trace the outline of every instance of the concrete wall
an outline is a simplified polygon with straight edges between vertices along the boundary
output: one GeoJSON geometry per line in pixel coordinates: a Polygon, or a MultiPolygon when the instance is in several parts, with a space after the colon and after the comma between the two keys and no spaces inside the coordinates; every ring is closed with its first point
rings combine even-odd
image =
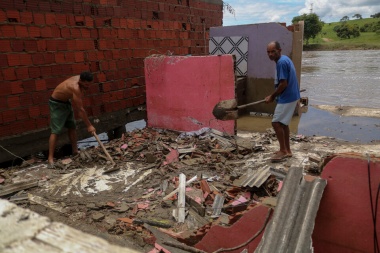
{"type": "MultiPolygon", "coordinates": [[[[70,76],[78,74],[82,71],[89,70],[95,74],[95,83],[88,91],[84,100],[85,107],[99,133],[108,130],[112,127],[122,126],[127,122],[144,118],[143,108],[145,104],[145,84],[143,59],[151,54],[196,55],[208,54],[208,35],[210,26],[221,26],[223,16],[221,0],[188,0],[184,1],[172,0],[87,0],[83,1],[67,0],[63,1],[47,0],[1,0],[0,5],[0,145],[20,156],[28,155],[32,152],[47,148],[47,139],[49,135],[49,113],[47,101],[55,86],[70,76]]],[[[15,158],[0,148],[0,162],[15,158]]],[[[88,136],[83,126],[78,127],[79,138],[84,138],[88,136]]],[[[62,143],[67,142],[67,138],[62,138],[62,143]]]]}
{"type": "Polygon", "coordinates": [[[217,120],[212,113],[214,106],[221,101],[235,98],[235,85],[234,60],[232,55],[223,55],[221,56],[200,56],[178,57],[174,56],[160,57],[150,57],[145,60],[148,126],[152,127],[182,131],[196,131],[204,127],[210,127],[229,134],[235,134],[235,120],[225,121],[217,120]]]}
{"type": "MultiPolygon", "coordinates": [[[[299,33],[297,33],[297,41],[294,40],[295,33],[292,33],[293,27],[287,28],[285,25],[277,23],[264,23],[262,24],[255,24],[234,26],[222,27],[212,27],[210,30],[210,37],[231,36],[249,36],[248,55],[248,65],[246,89],[244,93],[245,95],[244,99],[239,99],[238,104],[243,104],[260,100],[264,98],[272,92],[274,88],[275,62],[269,60],[267,53],[267,44],[271,41],[278,40],[282,47],[282,54],[286,55],[292,58],[294,49],[297,45],[297,55],[302,57],[302,35],[300,42],[299,37],[299,33]]],[[[272,113],[275,106],[274,104],[262,104],[253,106],[246,108],[249,111],[272,113]]],[[[294,62],[298,73],[300,77],[301,57],[297,57],[294,62]]],[[[303,34],[303,25],[302,30],[301,34],[303,34]]],[[[296,29],[300,29],[298,25],[296,29]]]]}

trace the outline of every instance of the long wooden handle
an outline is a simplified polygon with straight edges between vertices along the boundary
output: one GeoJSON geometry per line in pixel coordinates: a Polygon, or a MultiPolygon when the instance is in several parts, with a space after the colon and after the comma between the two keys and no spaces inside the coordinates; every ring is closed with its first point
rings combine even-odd
{"type": "Polygon", "coordinates": [[[107,157],[111,162],[113,164],[115,164],[112,158],[109,154],[107,150],[105,148],[103,144],[100,140],[95,132],[93,132],[93,134],[99,144],[102,148],[107,157]]]}
{"type": "Polygon", "coordinates": [[[239,109],[247,107],[252,105],[259,104],[265,102],[265,99],[258,101],[242,105],[236,107],[239,109]]]}
{"type": "MultiPolygon", "coordinates": [[[[254,102],[238,106],[237,107],[238,109],[245,108],[245,107],[253,105],[258,104],[265,102],[265,99],[261,100],[254,102]]],[[[306,91],[306,89],[301,89],[300,92],[302,92],[306,91]]]]}

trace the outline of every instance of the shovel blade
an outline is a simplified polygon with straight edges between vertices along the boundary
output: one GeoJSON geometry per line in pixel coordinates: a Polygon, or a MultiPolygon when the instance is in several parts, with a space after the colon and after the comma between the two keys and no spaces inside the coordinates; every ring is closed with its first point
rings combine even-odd
{"type": "Polygon", "coordinates": [[[238,118],[237,102],[235,99],[231,99],[229,100],[225,100],[221,101],[217,104],[215,106],[212,112],[216,119],[223,120],[223,121],[228,120],[234,120],[238,118]]]}

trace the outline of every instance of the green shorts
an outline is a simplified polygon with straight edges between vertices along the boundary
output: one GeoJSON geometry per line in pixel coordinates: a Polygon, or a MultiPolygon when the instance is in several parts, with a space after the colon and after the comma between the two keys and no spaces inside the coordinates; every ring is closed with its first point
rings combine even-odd
{"type": "Polygon", "coordinates": [[[70,102],[65,102],[57,100],[50,98],[49,101],[50,114],[51,118],[50,123],[51,133],[55,134],[59,134],[62,132],[63,128],[75,129],[76,125],[74,117],[74,113],[70,102]]]}

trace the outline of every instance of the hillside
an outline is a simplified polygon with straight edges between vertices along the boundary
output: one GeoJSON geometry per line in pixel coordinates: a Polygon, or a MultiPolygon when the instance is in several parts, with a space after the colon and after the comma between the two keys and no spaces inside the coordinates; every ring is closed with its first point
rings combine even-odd
{"type": "MultiPolygon", "coordinates": [[[[335,26],[341,25],[341,22],[333,22],[324,24],[321,33],[314,39],[309,40],[309,46],[304,45],[304,50],[339,50],[362,49],[375,49],[380,50],[380,34],[373,32],[361,32],[359,37],[347,39],[340,39],[333,30],[335,26]]],[[[352,20],[347,21],[348,24],[353,25],[357,25],[362,28],[365,24],[369,24],[380,21],[380,18],[365,18],[352,20]]]]}

